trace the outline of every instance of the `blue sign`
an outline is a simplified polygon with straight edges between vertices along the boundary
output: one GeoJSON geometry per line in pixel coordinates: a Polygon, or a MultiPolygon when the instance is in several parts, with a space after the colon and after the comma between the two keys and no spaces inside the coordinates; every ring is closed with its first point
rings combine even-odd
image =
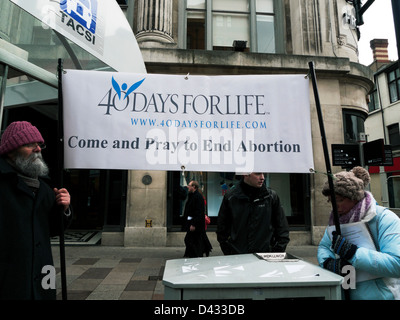
{"type": "Polygon", "coordinates": [[[97,11],[97,0],[60,0],[60,6],[61,10],[67,14],[87,29],[94,34],[96,29],[97,11]]]}

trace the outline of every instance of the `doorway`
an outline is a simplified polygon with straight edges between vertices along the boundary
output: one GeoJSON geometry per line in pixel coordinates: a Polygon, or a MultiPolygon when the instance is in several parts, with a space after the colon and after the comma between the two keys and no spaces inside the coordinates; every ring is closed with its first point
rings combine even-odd
{"type": "Polygon", "coordinates": [[[86,169],[84,170],[68,170],[65,176],[66,186],[68,186],[71,197],[71,201],[74,211],[74,218],[69,228],[76,230],[84,229],[89,230],[118,231],[122,231],[125,225],[126,192],[127,188],[127,171],[121,170],[106,170],[86,169]]]}

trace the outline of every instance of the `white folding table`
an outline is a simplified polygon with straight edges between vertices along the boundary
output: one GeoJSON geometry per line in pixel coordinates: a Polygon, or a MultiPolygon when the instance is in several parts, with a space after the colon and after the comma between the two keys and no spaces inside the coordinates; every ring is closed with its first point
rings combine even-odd
{"type": "Polygon", "coordinates": [[[251,299],[255,300],[266,299],[295,298],[320,298],[330,300],[336,300],[341,299],[341,285],[344,278],[318,266],[299,259],[286,259],[272,262],[264,260],[253,254],[244,254],[242,255],[220,256],[167,260],[163,277],[164,291],[164,299],[169,300],[215,299],[251,299]]]}

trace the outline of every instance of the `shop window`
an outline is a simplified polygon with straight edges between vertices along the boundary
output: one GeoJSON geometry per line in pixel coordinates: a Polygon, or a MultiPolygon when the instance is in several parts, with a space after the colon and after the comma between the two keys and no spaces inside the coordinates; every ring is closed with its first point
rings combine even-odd
{"type": "MultiPolygon", "coordinates": [[[[228,191],[236,186],[240,181],[240,176],[236,176],[234,172],[185,172],[183,175],[179,172],[169,172],[168,179],[168,227],[170,231],[181,231],[183,223],[182,219],[184,211],[185,201],[180,197],[184,188],[191,180],[195,180],[199,182],[201,190],[206,202],[206,212],[211,219],[210,230],[215,229],[219,210],[223,197],[228,191]]],[[[309,176],[304,174],[275,173],[273,174],[265,174],[265,183],[277,192],[279,196],[289,223],[292,228],[297,227],[306,228],[309,224],[310,211],[309,176]]]]}
{"type": "Polygon", "coordinates": [[[127,171],[121,170],[115,170],[82,169],[78,170],[68,170],[64,178],[66,187],[72,195],[71,199],[75,214],[69,229],[101,229],[105,231],[122,231],[125,226],[126,199],[127,189],[127,171]]]}
{"type": "Polygon", "coordinates": [[[54,44],[54,42],[52,38],[53,34],[54,34],[50,28],[46,29],[41,26],[34,26],[32,35],[33,39],[32,42],[36,44],[37,45],[50,45],[54,44]]]}

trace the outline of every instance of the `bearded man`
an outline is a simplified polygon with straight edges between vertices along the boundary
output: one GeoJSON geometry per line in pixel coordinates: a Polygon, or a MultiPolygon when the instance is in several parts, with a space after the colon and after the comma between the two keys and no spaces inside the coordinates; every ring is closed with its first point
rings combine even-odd
{"type": "Polygon", "coordinates": [[[60,234],[60,215],[63,214],[64,226],[68,225],[72,217],[70,207],[70,195],[66,189],[51,188],[47,176],[49,169],[42,157],[41,150],[45,148],[44,140],[37,128],[27,121],[18,121],[10,124],[2,135],[0,143],[0,299],[11,299],[15,300],[28,299],[56,299],[56,290],[42,284],[43,278],[48,275],[48,271],[42,271],[44,266],[53,266],[50,238],[60,234]]]}

